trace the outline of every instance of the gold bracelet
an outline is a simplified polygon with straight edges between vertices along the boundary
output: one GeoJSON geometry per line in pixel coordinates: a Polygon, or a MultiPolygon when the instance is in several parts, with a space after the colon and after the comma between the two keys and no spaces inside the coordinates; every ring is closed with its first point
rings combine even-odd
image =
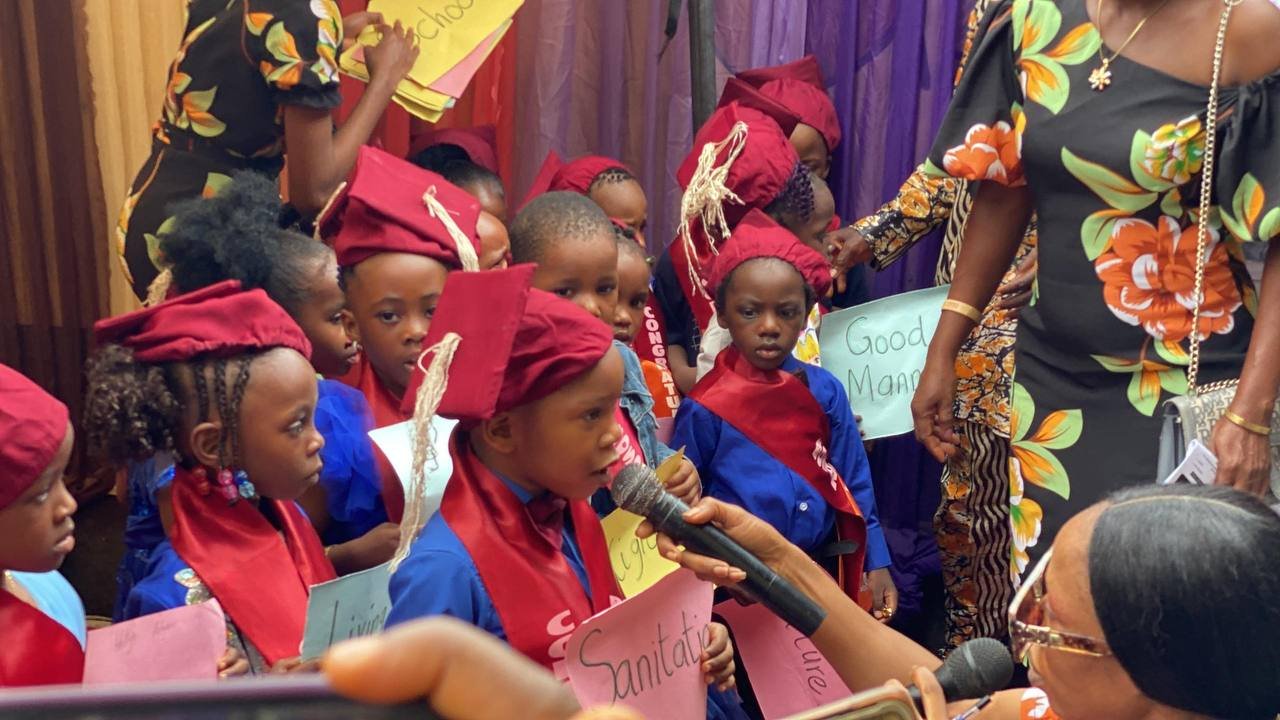
{"type": "Polygon", "coordinates": [[[1252,433],[1266,437],[1269,437],[1271,433],[1271,428],[1248,421],[1239,415],[1229,410],[1224,412],[1224,418],[1242,428],[1252,433]]]}
{"type": "Polygon", "coordinates": [[[961,315],[971,320],[976,324],[980,324],[981,320],[981,314],[979,310],[973,306],[964,302],[949,298],[942,303],[941,309],[944,311],[950,311],[961,315]]]}

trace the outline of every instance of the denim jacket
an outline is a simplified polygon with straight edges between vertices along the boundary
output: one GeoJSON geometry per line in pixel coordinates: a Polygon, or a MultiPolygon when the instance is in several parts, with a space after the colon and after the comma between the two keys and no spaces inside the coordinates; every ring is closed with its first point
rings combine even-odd
{"type": "Polygon", "coordinates": [[[633,350],[624,344],[615,340],[614,347],[618,349],[624,363],[625,373],[620,405],[635,427],[639,442],[648,466],[656,469],[660,463],[676,453],[657,439],[657,421],[653,412],[654,402],[647,386],[639,358],[633,350]]]}

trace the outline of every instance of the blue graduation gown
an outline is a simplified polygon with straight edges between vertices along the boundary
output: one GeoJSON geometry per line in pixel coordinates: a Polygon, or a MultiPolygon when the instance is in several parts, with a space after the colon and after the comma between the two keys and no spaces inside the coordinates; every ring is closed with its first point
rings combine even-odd
{"type": "MultiPolygon", "coordinates": [[[[504,640],[507,636],[492,600],[466,547],[438,511],[428,522],[390,582],[391,610],[386,623],[388,627],[418,618],[436,615],[448,615],[470,623],[504,640]]],[[[590,592],[586,569],[571,527],[566,523],[563,533],[562,552],[579,581],[585,594],[590,592]]],[[[507,486],[527,505],[534,497],[528,491],[504,479],[507,486]]]]}
{"type": "MultiPolygon", "coordinates": [[[[691,398],[685,398],[677,414],[671,447],[684,447],[686,455],[698,469],[705,495],[738,505],[776,527],[790,542],[814,554],[833,538],[836,513],[809,482],[747,438],[744,434],[691,398]]],[[[835,376],[819,367],[803,365],[793,357],[786,358],[781,370],[791,373],[803,367],[811,392],[826,412],[831,426],[830,462],[842,475],[867,525],[866,571],[890,566],[890,555],[878,518],[868,459],[845,391],[835,376]]],[[[771,411],[786,412],[788,408],[776,408],[771,411]]]]}

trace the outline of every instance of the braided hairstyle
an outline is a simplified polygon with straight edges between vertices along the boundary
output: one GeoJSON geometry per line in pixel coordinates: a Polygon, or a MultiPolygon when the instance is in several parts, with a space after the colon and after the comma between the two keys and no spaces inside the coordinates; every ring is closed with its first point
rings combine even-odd
{"type": "Polygon", "coordinates": [[[798,162],[781,190],[774,200],[764,208],[765,213],[781,224],[790,227],[808,222],[813,216],[815,205],[813,174],[807,166],[798,162]]]}
{"type": "Polygon", "coordinates": [[[211,412],[216,409],[222,424],[219,452],[220,463],[226,468],[239,462],[239,416],[244,394],[250,377],[250,366],[257,355],[243,355],[235,359],[197,360],[186,363],[144,363],[137,360],[129,348],[111,343],[102,347],[90,360],[88,366],[88,388],[84,416],[89,453],[115,464],[142,460],[159,452],[172,452],[182,461],[182,432],[211,419],[211,412]],[[194,406],[196,412],[194,420],[188,427],[184,409],[194,406]]]}
{"type": "Polygon", "coordinates": [[[629,181],[639,182],[637,178],[630,172],[626,169],[621,167],[611,167],[596,175],[588,185],[586,194],[589,195],[600,186],[616,184],[629,181]]]}
{"type": "Polygon", "coordinates": [[[309,301],[308,290],[318,268],[332,257],[333,251],[322,243],[304,235],[280,227],[281,204],[276,183],[266,176],[250,171],[240,171],[212,197],[187,200],[177,206],[172,228],[160,234],[160,249],[172,274],[174,287],[180,292],[190,292],[227,279],[239,280],[245,289],[261,288],[293,317],[309,301]]]}

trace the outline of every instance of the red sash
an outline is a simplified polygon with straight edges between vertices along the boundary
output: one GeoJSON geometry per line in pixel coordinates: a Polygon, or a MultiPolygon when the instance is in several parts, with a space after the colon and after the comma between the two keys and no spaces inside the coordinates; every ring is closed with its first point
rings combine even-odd
{"type": "Polygon", "coordinates": [[[696,263],[691,262],[682,239],[678,236],[670,247],[672,263],[683,293],[693,312],[699,331],[706,331],[714,313],[713,296],[714,289],[706,287],[716,254],[710,239],[706,234],[700,221],[691,221],[690,233],[696,253],[696,263]],[[698,278],[699,286],[695,287],[691,273],[698,278]]]}
{"type": "Polygon", "coordinates": [[[569,501],[567,506],[590,585],[590,598],[583,594],[580,582],[561,551],[540,534],[528,510],[504,482],[480,462],[471,449],[466,431],[455,430],[449,444],[454,468],[439,511],[466,548],[495,607],[510,645],[565,680],[564,656],[571,632],[586,619],[610,607],[614,597],[621,598],[609,559],[602,526],[587,501],[569,501]]]}
{"type": "Polygon", "coordinates": [[[836,524],[838,540],[858,543],[857,552],[840,556],[838,581],[848,596],[859,599],[865,554],[866,524],[856,503],[838,472],[828,461],[830,438],[829,419],[809,389],[795,376],[781,370],[761,371],[743,359],[736,347],[730,346],[717,357],[714,367],[689,395],[809,483],[837,513],[836,524]]]}
{"type": "MultiPolygon", "coordinates": [[[[360,391],[368,402],[377,429],[410,420],[412,415],[401,412],[401,398],[396,396],[385,387],[362,352],[352,370],[337,380],[360,391]]],[[[378,446],[373,443],[373,454],[381,482],[382,496],[389,520],[394,523],[399,523],[403,516],[405,501],[402,483],[395,471],[378,446]]]]}
{"type": "Polygon", "coordinates": [[[656,296],[651,294],[647,302],[643,316],[643,324],[637,330],[633,344],[633,348],[640,360],[653,362],[664,368],[670,369],[666,347],[666,336],[665,319],[657,301],[656,296]]]}
{"type": "Polygon", "coordinates": [[[227,615],[270,664],[299,655],[310,587],[337,577],[312,526],[294,503],[261,498],[262,505],[270,505],[282,526],[279,533],[249,500],[230,505],[218,492],[203,493],[191,471],[180,467],[176,472],[172,494],[175,524],[171,541],[176,553],[190,566],[218,600],[227,615]]]}
{"type": "Polygon", "coordinates": [[[83,678],[84,651],[73,634],[51,617],[0,587],[0,634],[3,638],[3,644],[0,648],[0,687],[10,687],[64,684],[80,684],[83,678]]]}

